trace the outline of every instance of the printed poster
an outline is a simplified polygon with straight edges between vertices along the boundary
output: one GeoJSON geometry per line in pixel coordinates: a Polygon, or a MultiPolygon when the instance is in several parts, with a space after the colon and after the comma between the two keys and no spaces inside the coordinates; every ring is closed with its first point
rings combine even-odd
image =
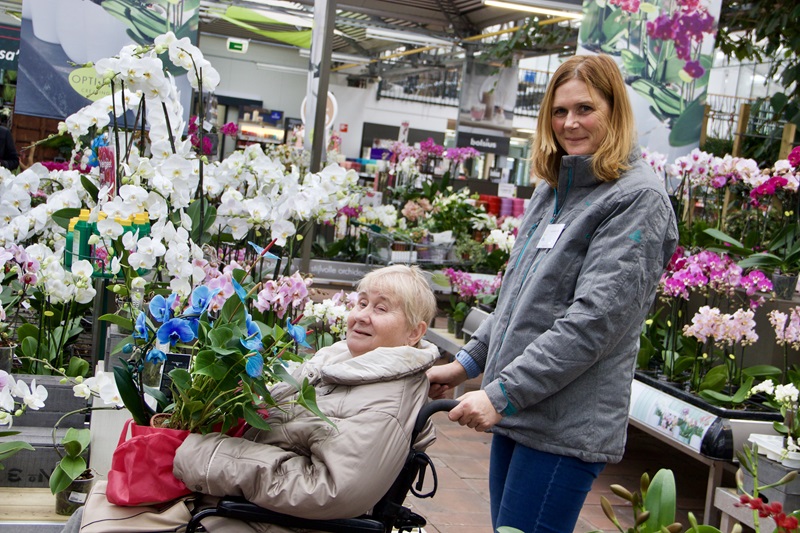
{"type": "Polygon", "coordinates": [[[634,110],[639,137],[639,144],[666,155],[668,162],[687,154],[699,144],[716,31],[721,5],[720,0],[653,0],[647,3],[636,0],[585,0],[583,6],[584,17],[580,27],[578,53],[606,53],[613,56],[621,69],[634,110]]]}

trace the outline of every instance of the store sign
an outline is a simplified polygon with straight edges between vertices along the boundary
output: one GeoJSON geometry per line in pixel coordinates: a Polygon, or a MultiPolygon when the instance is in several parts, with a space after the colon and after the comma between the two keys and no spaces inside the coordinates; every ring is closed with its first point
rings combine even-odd
{"type": "Polygon", "coordinates": [[[17,70],[19,52],[20,36],[20,28],[12,26],[0,25],[0,70],[17,70]]]}
{"type": "Polygon", "coordinates": [[[456,147],[470,147],[474,148],[480,152],[487,153],[492,153],[502,155],[508,155],[510,146],[510,139],[506,137],[495,136],[459,131],[457,135],[456,147]]]}

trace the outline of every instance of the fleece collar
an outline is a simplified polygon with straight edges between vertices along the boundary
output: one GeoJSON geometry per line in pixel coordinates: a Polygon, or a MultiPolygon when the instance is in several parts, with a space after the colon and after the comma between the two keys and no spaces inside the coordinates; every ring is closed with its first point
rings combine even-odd
{"type": "Polygon", "coordinates": [[[346,385],[355,385],[395,380],[424,371],[431,367],[439,356],[438,348],[429,342],[421,339],[418,348],[407,346],[380,348],[353,358],[346,346],[346,341],[341,341],[320,350],[305,366],[309,376],[320,376],[323,383],[346,385]]]}

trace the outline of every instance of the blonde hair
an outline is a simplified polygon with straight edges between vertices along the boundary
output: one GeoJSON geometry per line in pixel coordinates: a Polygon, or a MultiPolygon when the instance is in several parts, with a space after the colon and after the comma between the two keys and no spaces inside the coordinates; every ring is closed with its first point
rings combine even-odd
{"type": "Polygon", "coordinates": [[[436,315],[437,305],[435,296],[421,269],[415,266],[393,265],[371,271],[360,281],[357,287],[357,292],[368,292],[372,290],[383,290],[396,297],[402,308],[409,326],[416,327],[419,322],[431,323],[436,315]]]}
{"type": "Polygon", "coordinates": [[[610,109],[609,115],[599,117],[605,124],[607,133],[591,160],[592,169],[596,177],[602,181],[611,181],[619,178],[622,172],[630,168],[628,162],[636,141],[636,133],[633,113],[619,68],[609,55],[580,55],[572,57],[559,66],[546,90],[541,106],[537,126],[536,135],[532,141],[531,154],[533,175],[543,179],[552,187],[556,187],[561,159],[566,153],[555,138],[552,125],[553,98],[557,89],[570,80],[577,79],[585,82],[593,99],[598,95],[606,101],[610,109]]]}

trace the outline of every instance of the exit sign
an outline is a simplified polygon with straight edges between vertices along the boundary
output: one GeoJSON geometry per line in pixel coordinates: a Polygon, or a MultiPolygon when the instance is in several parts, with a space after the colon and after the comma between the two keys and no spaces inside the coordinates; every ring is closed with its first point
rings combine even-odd
{"type": "Polygon", "coordinates": [[[227,38],[227,50],[232,52],[241,53],[246,53],[249,45],[249,40],[245,39],[231,38],[227,38]]]}

